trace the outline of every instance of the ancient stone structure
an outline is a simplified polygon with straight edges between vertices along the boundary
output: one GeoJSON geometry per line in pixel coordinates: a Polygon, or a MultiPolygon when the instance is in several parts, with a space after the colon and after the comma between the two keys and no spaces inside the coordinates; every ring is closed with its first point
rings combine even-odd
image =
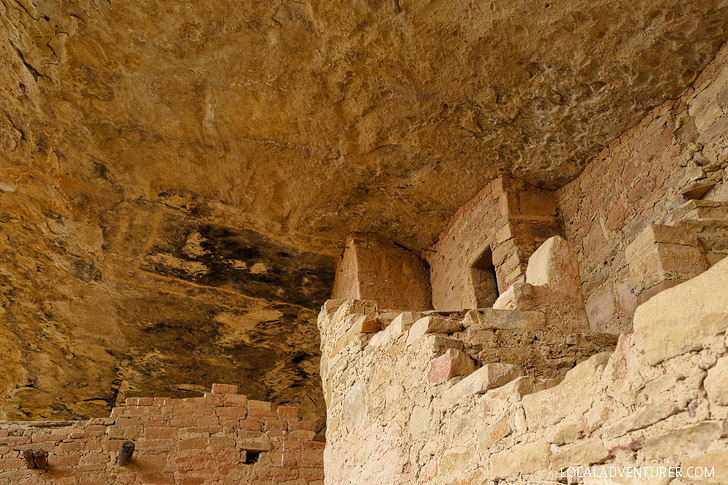
{"type": "Polygon", "coordinates": [[[283,0],[277,2],[96,0],[1,0],[0,10],[0,483],[317,483],[334,483],[626,483],[620,478],[561,476],[562,467],[681,467],[685,476],[649,478],[637,483],[728,483],[728,340],[728,0],[563,1],[283,0]],[[690,469],[712,468],[710,477],[687,476],[690,469]]]}
{"type": "Polygon", "coordinates": [[[79,421],[0,422],[0,485],[77,483],[91,485],[144,483],[167,484],[239,483],[274,483],[323,484],[323,443],[312,440],[315,434],[312,423],[301,421],[296,408],[280,406],[276,409],[267,402],[251,400],[237,392],[237,386],[214,384],[210,393],[198,398],[128,398],[125,405],[113,409],[110,417],[79,421]],[[43,450],[48,453],[47,467],[28,468],[23,456],[24,450],[43,450]],[[122,466],[116,461],[122,444],[130,441],[135,445],[129,465],[122,466]]]}
{"type": "MultiPolygon", "coordinates": [[[[453,216],[438,241],[422,254],[429,264],[433,309],[403,311],[370,287],[371,299],[332,299],[325,304],[317,320],[322,337],[321,373],[327,405],[326,479],[328,483],[531,483],[728,483],[728,373],[728,186],[726,182],[728,47],[724,48],[690,91],[658,108],[592,162],[576,180],[553,192],[504,176],[493,181],[453,216]],[[634,481],[613,476],[627,471],[641,475],[634,481]],[[596,181],[598,169],[610,176],[610,183],[596,181]],[[577,476],[579,467],[590,470],[590,476],[577,476]]],[[[340,264],[353,280],[359,267],[347,261],[346,251],[340,264]]],[[[400,261],[411,261],[416,255],[399,252],[400,261]]],[[[370,269],[373,265],[359,258],[358,266],[370,269]]],[[[379,284],[389,288],[386,271],[379,284]]],[[[376,253],[360,256],[377,260],[376,253]]],[[[397,283],[403,293],[407,283],[397,283]]]]}
{"type": "Polygon", "coordinates": [[[596,334],[561,333],[544,324],[544,314],[538,311],[500,310],[471,310],[466,313],[428,312],[381,313],[374,301],[330,300],[318,316],[322,339],[322,368],[328,411],[328,428],[324,462],[327,483],[531,483],[526,479],[566,484],[570,468],[595,466],[590,477],[578,483],[669,483],[679,466],[683,478],[670,483],[725,483],[728,473],[728,258],[704,273],[654,297],[637,309],[634,333],[622,335],[617,342],[596,334]],[[634,467],[646,478],[638,482],[614,480],[612,473],[634,467]],[[376,323],[366,329],[350,330],[361,319],[376,323]],[[659,476],[673,466],[672,476],[659,476]]]}

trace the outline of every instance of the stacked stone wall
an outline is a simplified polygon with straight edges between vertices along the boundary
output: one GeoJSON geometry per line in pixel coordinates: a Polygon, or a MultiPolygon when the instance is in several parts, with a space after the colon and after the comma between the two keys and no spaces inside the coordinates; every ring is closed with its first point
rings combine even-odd
{"type": "Polygon", "coordinates": [[[539,189],[519,180],[504,176],[491,182],[478,195],[455,214],[437,243],[425,252],[425,257],[430,266],[430,281],[432,289],[432,304],[435,309],[452,311],[487,306],[478,303],[478,297],[474,294],[471,269],[476,259],[486,250],[491,251],[493,268],[497,279],[497,288],[500,293],[505,292],[513,283],[525,281],[525,271],[528,259],[541,242],[561,232],[556,216],[556,201],[553,192],[539,189]]]}
{"type": "Polygon", "coordinates": [[[631,329],[633,316],[638,300],[625,256],[626,247],[651,223],[662,224],[669,220],[672,212],[684,199],[681,194],[696,184],[716,184],[707,193],[699,195],[705,200],[728,201],[727,167],[728,163],[728,47],[723,47],[713,62],[682,97],[667,102],[656,108],[639,124],[623,134],[607,147],[589,164],[578,178],[557,191],[559,215],[564,225],[565,236],[574,246],[578,255],[584,295],[591,326],[598,331],[620,332],[631,329]]]}
{"type": "Polygon", "coordinates": [[[110,417],[80,421],[28,422],[0,422],[0,485],[31,484],[220,484],[265,483],[300,485],[323,483],[323,443],[312,440],[315,434],[311,423],[299,420],[297,408],[283,406],[275,408],[268,402],[249,400],[245,395],[237,394],[237,386],[216,384],[204,397],[179,399],[165,398],[128,398],[125,406],[114,408],[110,417]],[[47,468],[28,468],[23,452],[29,449],[47,451],[47,468]],[[132,441],[135,445],[132,460],[126,467],[115,462],[124,441],[132,441]]]}
{"type": "MultiPolygon", "coordinates": [[[[328,301],[318,318],[322,337],[322,374],[327,390],[328,427],[325,453],[326,483],[414,483],[469,484],[520,483],[649,484],[728,483],[728,286],[728,260],[722,260],[701,275],[656,295],[637,310],[634,333],[621,335],[615,349],[602,342],[581,340],[575,334],[560,336],[561,350],[580,362],[564,375],[543,375],[520,360],[517,348],[504,352],[497,342],[506,332],[532,332],[523,349],[550,351],[540,340],[554,331],[544,326],[540,311],[475,310],[464,313],[425,312],[379,313],[374,302],[343,300],[328,301]],[[482,360],[500,349],[502,353],[493,364],[482,360]],[[485,348],[490,340],[495,346],[479,355],[473,347],[485,348]]],[[[557,368],[552,361],[546,367],[557,368]]]]}

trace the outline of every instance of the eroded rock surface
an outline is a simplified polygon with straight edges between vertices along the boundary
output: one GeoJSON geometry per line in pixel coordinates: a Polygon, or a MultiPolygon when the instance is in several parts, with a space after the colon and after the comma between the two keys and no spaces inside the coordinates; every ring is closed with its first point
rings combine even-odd
{"type": "Polygon", "coordinates": [[[504,170],[541,185],[554,187],[574,177],[600,146],[637,121],[649,107],[683,91],[726,39],[727,0],[626,2],[419,2],[410,0],[353,2],[163,2],[72,0],[3,0],[0,4],[0,305],[0,417],[11,419],[102,416],[125,394],[186,395],[217,380],[236,382],[260,399],[296,403],[307,419],[324,416],[316,374],[318,341],[313,319],[332,282],[337,244],[351,230],[378,232],[417,250],[431,245],[451,211],[473,196],[490,178],[504,170]]]}

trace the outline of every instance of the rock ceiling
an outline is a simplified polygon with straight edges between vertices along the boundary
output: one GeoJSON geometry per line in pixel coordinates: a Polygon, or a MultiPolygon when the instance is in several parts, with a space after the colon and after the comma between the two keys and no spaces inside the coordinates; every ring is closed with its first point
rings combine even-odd
{"type": "Polygon", "coordinates": [[[333,263],[347,231],[377,231],[417,250],[434,242],[449,215],[497,174],[506,171],[541,186],[556,187],[575,177],[590,157],[657,104],[684,91],[727,38],[728,0],[511,0],[416,0],[278,1],[0,0],[0,259],[2,360],[14,363],[0,378],[0,406],[9,418],[91,414],[129,393],[194,390],[233,372],[262,399],[292,400],[298,385],[310,396],[311,413],[322,412],[316,373],[317,333],[312,319],[330,287],[333,263]]]}

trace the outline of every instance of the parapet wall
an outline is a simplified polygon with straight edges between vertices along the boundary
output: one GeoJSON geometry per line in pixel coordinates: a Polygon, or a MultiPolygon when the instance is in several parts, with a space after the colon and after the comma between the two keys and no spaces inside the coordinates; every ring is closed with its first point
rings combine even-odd
{"type": "Polygon", "coordinates": [[[548,346],[548,336],[559,330],[544,326],[544,315],[540,311],[475,310],[464,313],[427,312],[379,313],[375,301],[329,300],[318,317],[322,341],[322,369],[328,413],[325,459],[326,483],[430,483],[453,484],[532,483],[645,484],[728,483],[728,273],[728,260],[723,260],[701,275],[656,295],[637,310],[634,333],[621,335],[615,349],[593,334],[566,334],[555,337],[553,347],[548,346]],[[565,477],[591,465],[593,474],[643,474],[642,480],[565,477]],[[522,356],[526,351],[556,357],[540,366],[522,356]],[[558,370],[558,359],[568,362],[561,372],[539,374],[540,369],[558,370]],[[529,337],[516,344],[505,337],[518,335],[529,337]],[[563,355],[551,354],[557,348],[563,355]]]}
{"type": "Polygon", "coordinates": [[[93,485],[153,483],[157,484],[262,483],[323,484],[323,443],[313,441],[314,433],[311,423],[299,420],[297,408],[280,406],[276,409],[268,402],[249,400],[245,395],[237,394],[237,386],[216,384],[204,397],[180,399],[164,398],[129,398],[124,406],[114,408],[109,418],[80,421],[30,422],[0,422],[0,484],[16,485],[20,484],[73,483],[93,485]],[[48,469],[28,469],[22,453],[26,449],[47,451],[48,469]],[[131,464],[122,467],[115,462],[122,443],[129,440],[135,443],[131,464]]]}

